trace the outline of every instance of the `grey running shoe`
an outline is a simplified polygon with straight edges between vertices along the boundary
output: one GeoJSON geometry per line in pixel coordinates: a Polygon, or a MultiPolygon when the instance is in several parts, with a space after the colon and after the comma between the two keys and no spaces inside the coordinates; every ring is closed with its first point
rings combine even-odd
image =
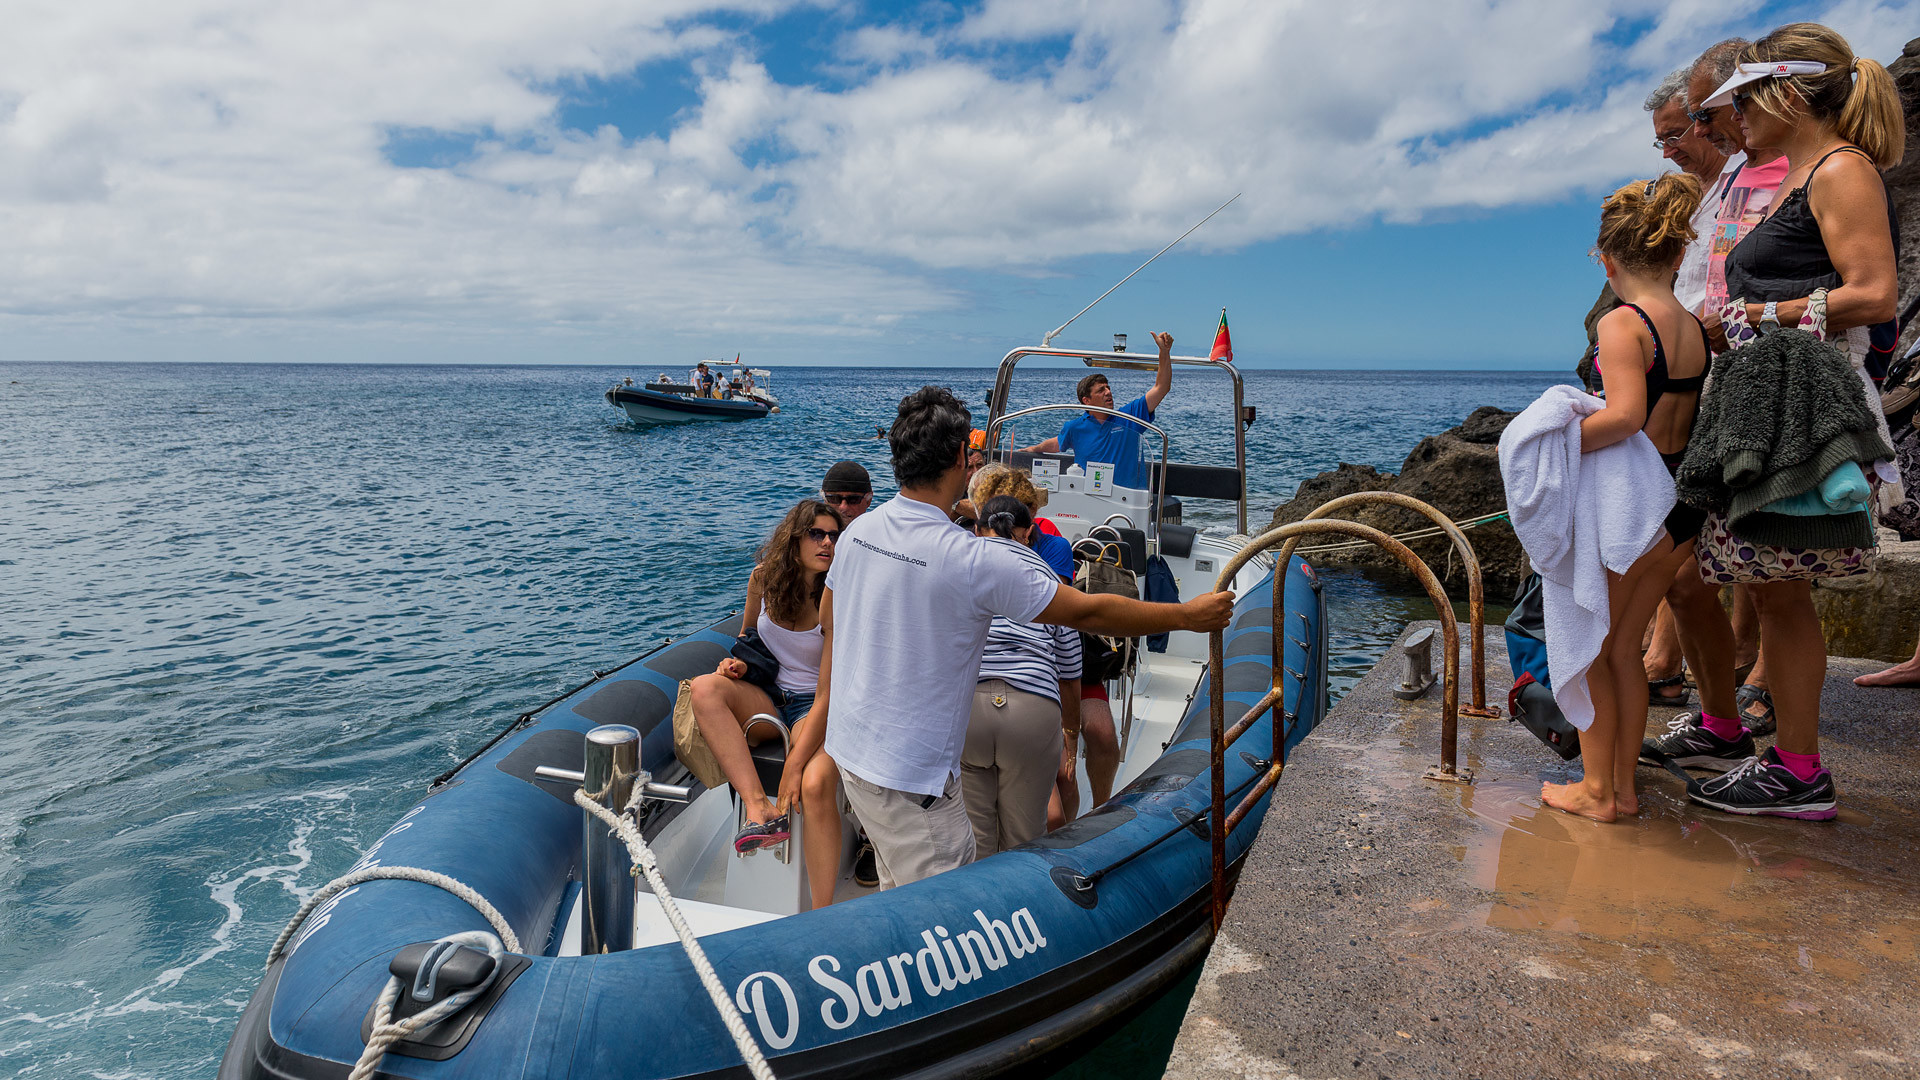
{"type": "Polygon", "coordinates": [[[1808,820],[1830,820],[1837,817],[1837,793],[1828,769],[1819,768],[1810,780],[1802,781],[1782,764],[1771,746],[1763,755],[1749,758],[1724,775],[1689,784],[1688,796],[1692,801],[1733,814],[1778,816],[1808,820]]]}
{"type": "Polygon", "coordinates": [[[1729,741],[1700,725],[1698,714],[1689,712],[1676,715],[1668,724],[1665,735],[1643,741],[1639,759],[1641,763],[1658,766],[1671,762],[1682,767],[1724,772],[1751,758],[1755,752],[1752,733],[1743,728],[1738,739],[1729,741]]]}

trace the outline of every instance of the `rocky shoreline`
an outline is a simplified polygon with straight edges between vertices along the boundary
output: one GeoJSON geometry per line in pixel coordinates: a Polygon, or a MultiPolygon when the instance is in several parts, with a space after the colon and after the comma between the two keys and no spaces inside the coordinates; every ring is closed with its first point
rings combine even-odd
{"type": "MultiPolygon", "coordinates": [[[[1463,423],[1422,440],[1407,457],[1398,473],[1383,473],[1370,466],[1343,463],[1300,484],[1294,497],[1275,509],[1269,529],[1298,521],[1331,499],[1362,491],[1391,491],[1427,502],[1457,521],[1505,511],[1505,495],[1498,468],[1497,444],[1501,434],[1517,414],[1487,405],[1474,411],[1463,423]]],[[[1487,599],[1499,602],[1510,596],[1523,574],[1522,552],[1511,526],[1503,520],[1474,527],[1466,533],[1481,566],[1487,599]]],[[[1392,555],[1372,546],[1313,555],[1315,564],[1376,572],[1412,583],[1412,577],[1392,555]]],[[[1460,560],[1452,556],[1452,544],[1445,536],[1409,541],[1409,547],[1440,575],[1450,594],[1465,599],[1466,577],[1460,560]]],[[[1432,523],[1420,514],[1393,506],[1366,507],[1349,518],[1394,535],[1429,527],[1432,523]]],[[[1346,541],[1347,537],[1328,534],[1306,538],[1305,545],[1346,541]]]]}

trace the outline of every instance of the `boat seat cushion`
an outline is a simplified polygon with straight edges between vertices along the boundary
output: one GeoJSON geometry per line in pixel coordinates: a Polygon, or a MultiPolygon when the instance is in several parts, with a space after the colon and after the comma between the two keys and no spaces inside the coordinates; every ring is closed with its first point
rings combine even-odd
{"type": "Polygon", "coordinates": [[[1163,523],[1160,528],[1159,537],[1161,555],[1170,558],[1190,558],[1198,530],[1194,527],[1163,523]]]}
{"type": "Polygon", "coordinates": [[[1106,529],[1118,534],[1120,541],[1118,545],[1122,567],[1131,573],[1138,575],[1145,573],[1147,544],[1144,530],[1117,525],[1096,527],[1093,537],[1096,541],[1112,542],[1112,537],[1099,530],[1106,529]]]}
{"type": "Polygon", "coordinates": [[[1231,467],[1169,463],[1167,470],[1166,489],[1168,495],[1228,501],[1238,501],[1243,497],[1244,485],[1240,471],[1231,467]]]}
{"type": "MultiPolygon", "coordinates": [[[[787,749],[779,736],[769,734],[768,738],[756,745],[750,746],[750,753],[764,791],[769,797],[777,798],[784,769],[787,749]]],[[[760,734],[769,730],[763,725],[753,733],[760,734]]]]}

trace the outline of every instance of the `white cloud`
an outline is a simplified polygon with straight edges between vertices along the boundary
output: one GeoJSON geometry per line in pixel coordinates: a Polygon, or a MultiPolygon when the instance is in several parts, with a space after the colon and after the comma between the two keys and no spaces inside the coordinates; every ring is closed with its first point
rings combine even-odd
{"type": "MultiPolygon", "coordinates": [[[[820,18],[845,30],[831,81],[776,80],[766,46],[726,28],[791,11],[799,0],[594,0],[266,5],[234,0],[13,5],[0,51],[0,314],[13,329],[102,318],[318,326],[351,319],[418,330],[561,327],[616,337],[636,331],[859,335],[962,303],[941,267],[1031,271],[1066,256],[1155,248],[1235,190],[1247,195],[1193,242],[1229,248],[1303,230],[1557,199],[1649,168],[1640,98],[1651,80],[1751,17],[1751,3],[1637,0],[1350,0],[1111,0],[1068,3],[992,0],[943,25],[820,18]],[[560,107],[588,79],[621,79],[638,71],[684,70],[698,101],[644,135],[562,128],[560,107]],[[397,167],[384,154],[395,131],[473,141],[473,153],[439,168],[397,167]]],[[[1893,59],[1916,5],[1843,0],[1832,16],[1863,52],[1893,59]]]]}

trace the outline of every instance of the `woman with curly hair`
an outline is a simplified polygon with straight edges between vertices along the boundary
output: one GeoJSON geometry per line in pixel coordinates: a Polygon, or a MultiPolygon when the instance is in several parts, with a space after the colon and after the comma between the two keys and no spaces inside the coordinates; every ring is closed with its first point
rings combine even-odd
{"type": "MultiPolygon", "coordinates": [[[[775,714],[790,727],[807,714],[814,700],[824,639],[820,619],[820,599],[844,521],[837,511],[819,499],[803,499],[788,512],[759,552],[759,563],[750,576],[741,625],[757,629],[767,649],[780,664],[772,693],[746,680],[747,666],[736,658],[724,658],[713,673],[692,680],[691,701],[694,718],[733,790],[739,795],[747,823],[735,839],[735,850],[745,852],[790,838],[790,824],[762,786],[748,746],[776,734],[764,723],[747,732],[744,727],[755,714],[775,714]]],[[[841,850],[842,833],[837,806],[838,771],[832,759],[821,752],[809,760],[803,777],[801,806],[808,823],[803,847],[814,908],[832,903],[841,850]]]]}
{"type": "MultiPolygon", "coordinates": [[[[1056,827],[1077,817],[1080,803],[1077,761],[1084,751],[1092,805],[1102,805],[1110,795],[1121,757],[1117,731],[1105,685],[1097,678],[1080,679],[1076,691],[1081,699],[1077,710],[1080,723],[1065,725],[1060,764],[1048,810],[1049,827],[1056,827]]],[[[1025,534],[1025,542],[1069,584],[1074,578],[1073,548],[1062,536],[1044,531],[1049,525],[1037,515],[1046,495],[1034,485],[1028,472],[992,462],[975,473],[969,484],[970,499],[977,508],[996,496],[1010,495],[1026,506],[1035,526],[1025,534]]]]}

